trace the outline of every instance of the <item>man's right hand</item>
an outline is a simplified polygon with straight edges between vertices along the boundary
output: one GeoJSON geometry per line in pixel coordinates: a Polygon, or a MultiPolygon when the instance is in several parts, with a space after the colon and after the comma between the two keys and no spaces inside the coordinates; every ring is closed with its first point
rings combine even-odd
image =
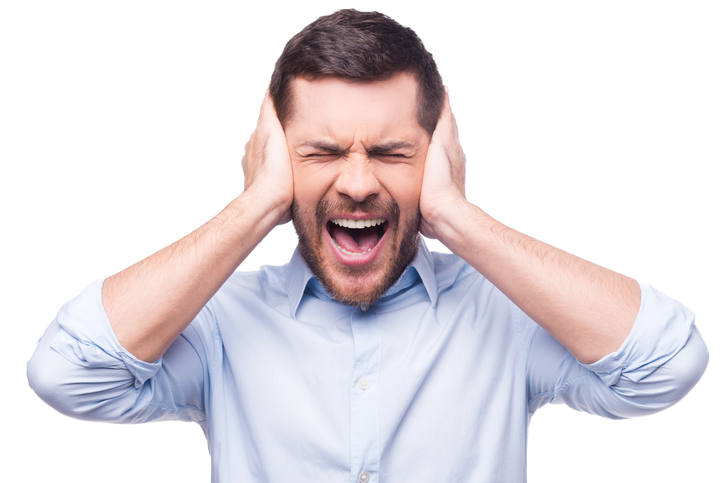
{"type": "Polygon", "coordinates": [[[271,99],[267,90],[260,112],[256,128],[245,147],[245,153],[242,159],[242,166],[245,178],[244,187],[244,192],[252,195],[260,203],[269,203],[270,211],[279,210],[282,214],[276,224],[282,224],[291,220],[291,205],[293,198],[293,177],[289,153],[284,132],[275,110],[271,99]]]}
{"type": "Polygon", "coordinates": [[[140,359],[150,362],[158,359],[262,239],[277,225],[291,220],[290,209],[293,197],[293,178],[286,138],[268,93],[263,103],[257,126],[248,143],[242,163],[245,175],[245,190],[214,218],[184,238],[126,269],[106,279],[103,285],[103,305],[117,339],[125,349],[140,359]]]}

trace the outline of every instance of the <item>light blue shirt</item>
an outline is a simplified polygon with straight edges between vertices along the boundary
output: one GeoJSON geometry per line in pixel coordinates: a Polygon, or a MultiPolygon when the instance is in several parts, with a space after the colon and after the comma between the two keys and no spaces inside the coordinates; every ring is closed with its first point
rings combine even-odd
{"type": "Polygon", "coordinates": [[[100,280],[64,306],[43,337],[28,367],[30,383],[41,398],[63,413],[84,419],[134,423],[155,420],[185,420],[200,423],[209,441],[213,482],[524,482],[526,478],[526,442],[529,420],[536,410],[550,401],[611,418],[645,415],[662,409],[682,398],[703,374],[708,358],[707,351],[693,324],[695,316],[682,305],[642,283],[642,304],[634,328],[620,349],[593,364],[583,365],[482,276],[455,255],[431,254],[422,243],[416,258],[388,293],[366,311],[336,303],[326,294],[297,251],[288,265],[233,275],[157,363],[139,361],[119,345],[102,307],[100,280]]]}

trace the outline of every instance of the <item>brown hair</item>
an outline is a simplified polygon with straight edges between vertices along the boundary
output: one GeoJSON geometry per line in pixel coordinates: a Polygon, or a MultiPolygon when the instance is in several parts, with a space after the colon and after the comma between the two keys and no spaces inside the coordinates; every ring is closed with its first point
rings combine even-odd
{"type": "Polygon", "coordinates": [[[321,17],[307,26],[287,43],[275,66],[270,85],[270,94],[280,121],[284,125],[291,115],[292,102],[291,81],[297,77],[313,80],[323,77],[337,77],[352,82],[366,82],[386,80],[399,73],[410,73],[416,78],[418,89],[418,122],[431,136],[435,128],[444,102],[444,87],[432,55],[428,52],[414,31],[378,12],[362,12],[352,9],[346,9],[321,17]]]}

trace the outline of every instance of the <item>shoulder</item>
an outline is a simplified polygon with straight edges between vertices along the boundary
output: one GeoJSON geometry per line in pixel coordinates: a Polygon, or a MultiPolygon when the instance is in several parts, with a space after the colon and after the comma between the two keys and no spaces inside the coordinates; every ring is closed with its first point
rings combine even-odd
{"type": "Polygon", "coordinates": [[[279,266],[262,266],[259,270],[251,271],[238,271],[232,274],[211,300],[217,303],[230,298],[235,299],[241,298],[246,299],[252,299],[257,298],[264,299],[275,296],[286,296],[287,279],[289,264],[279,266]]]}
{"type": "Polygon", "coordinates": [[[511,320],[529,340],[537,330],[539,326],[525,314],[502,292],[490,281],[457,255],[432,252],[432,258],[441,301],[447,299],[456,305],[456,310],[465,310],[474,312],[479,317],[497,321],[506,320],[511,320]]]}
{"type": "Polygon", "coordinates": [[[259,270],[249,271],[237,271],[233,273],[222,287],[222,289],[257,287],[261,285],[268,286],[274,286],[284,282],[288,272],[289,264],[278,266],[263,265],[259,270]]]}
{"type": "Polygon", "coordinates": [[[434,271],[438,285],[438,289],[441,291],[454,287],[459,284],[470,283],[484,283],[488,281],[485,278],[465,261],[456,255],[447,253],[431,252],[434,271]]]}

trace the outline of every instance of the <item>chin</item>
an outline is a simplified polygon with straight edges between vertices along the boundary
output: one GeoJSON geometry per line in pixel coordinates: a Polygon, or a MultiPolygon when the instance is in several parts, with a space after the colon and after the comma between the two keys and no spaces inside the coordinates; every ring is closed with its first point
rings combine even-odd
{"type": "Polygon", "coordinates": [[[321,284],[335,301],[348,305],[366,307],[375,303],[397,280],[401,274],[397,275],[391,274],[389,268],[383,267],[387,270],[382,269],[375,272],[361,275],[357,275],[337,273],[331,269],[323,270],[321,276],[317,276],[321,284]],[[388,279],[394,277],[391,284],[388,279]]]}
{"type": "Polygon", "coordinates": [[[376,269],[371,267],[366,270],[357,268],[351,270],[347,267],[335,268],[336,262],[322,261],[318,254],[321,250],[316,250],[303,243],[300,236],[300,250],[304,259],[327,293],[337,302],[352,306],[359,306],[365,309],[376,302],[399,279],[416,255],[419,241],[419,232],[415,231],[401,243],[395,245],[392,256],[387,257],[385,261],[378,260],[379,265],[376,269]]]}
{"type": "Polygon", "coordinates": [[[419,210],[404,223],[400,223],[399,210],[393,200],[394,209],[389,210],[393,215],[389,216],[383,243],[373,261],[369,263],[351,265],[343,263],[332,252],[335,248],[330,236],[326,215],[330,211],[324,201],[317,208],[315,213],[306,212],[293,202],[292,208],[292,220],[298,235],[300,252],[303,258],[326,292],[337,302],[352,306],[359,306],[364,309],[373,304],[397,281],[414,258],[418,250],[420,217],[419,210]]]}

